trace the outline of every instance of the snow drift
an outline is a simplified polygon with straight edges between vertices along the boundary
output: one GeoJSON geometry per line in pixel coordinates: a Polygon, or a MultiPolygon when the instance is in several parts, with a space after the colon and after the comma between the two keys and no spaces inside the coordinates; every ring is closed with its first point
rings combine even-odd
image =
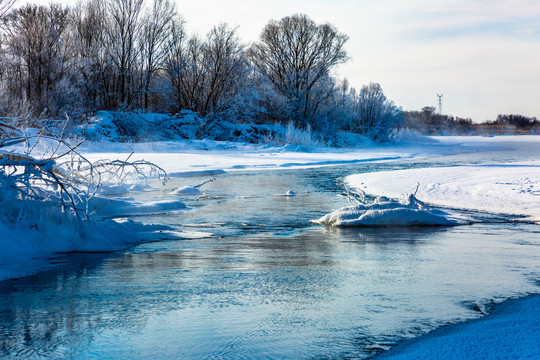
{"type": "Polygon", "coordinates": [[[399,226],[452,226],[466,224],[467,221],[453,217],[441,210],[431,209],[412,195],[398,201],[391,200],[384,197],[379,197],[372,203],[361,203],[341,208],[316,220],[312,220],[313,223],[321,225],[340,226],[345,227],[349,226],[368,227],[399,226]]]}

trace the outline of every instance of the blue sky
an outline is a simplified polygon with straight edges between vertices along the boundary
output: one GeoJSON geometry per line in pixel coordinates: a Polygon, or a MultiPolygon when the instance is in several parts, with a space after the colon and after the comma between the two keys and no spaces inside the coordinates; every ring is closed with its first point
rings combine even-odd
{"type": "MultiPolygon", "coordinates": [[[[297,13],[305,13],[317,22],[329,22],[351,37],[346,47],[352,60],[337,70],[337,76],[348,78],[351,85],[358,88],[372,81],[380,83],[387,96],[405,109],[419,109],[427,105],[436,106],[436,94],[444,93],[443,113],[470,118],[476,121],[493,119],[500,113],[519,113],[540,118],[540,0],[534,0],[410,0],[406,1],[392,0],[276,0],[270,1],[224,0],[176,0],[179,11],[185,19],[188,32],[203,35],[214,25],[223,22],[239,26],[239,35],[247,43],[256,41],[264,25],[270,20],[297,13]]],[[[77,0],[61,0],[65,4],[73,4],[77,0]]],[[[49,0],[33,1],[48,4],[49,0]]]]}

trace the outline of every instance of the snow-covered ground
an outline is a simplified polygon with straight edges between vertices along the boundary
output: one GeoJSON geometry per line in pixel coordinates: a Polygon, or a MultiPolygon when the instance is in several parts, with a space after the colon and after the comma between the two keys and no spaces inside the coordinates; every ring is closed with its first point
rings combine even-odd
{"type": "MultiPolygon", "coordinates": [[[[138,160],[142,159],[155,163],[160,166],[173,176],[200,175],[210,171],[222,170],[226,171],[243,170],[272,169],[299,167],[310,167],[347,164],[371,161],[385,161],[411,158],[421,151],[421,147],[411,145],[345,149],[336,149],[321,147],[306,148],[299,146],[286,146],[282,147],[201,140],[182,142],[120,143],[85,143],[80,149],[89,160],[107,159],[121,159],[126,158],[133,152],[129,160],[138,160]]],[[[448,146],[443,149],[449,151],[448,146]]]]}
{"type": "Polygon", "coordinates": [[[398,197],[402,194],[414,192],[418,183],[420,183],[417,194],[420,199],[434,205],[463,209],[480,210],[489,212],[529,216],[536,221],[540,221],[540,161],[516,164],[501,164],[420,169],[415,169],[355,175],[347,178],[348,184],[355,188],[361,189],[369,194],[393,197],[398,197]]]}
{"type": "Polygon", "coordinates": [[[492,314],[486,317],[447,327],[441,328],[426,336],[417,338],[398,346],[379,358],[384,359],[444,359],[448,360],[477,359],[540,359],[540,296],[536,295],[518,300],[511,300],[498,306],[492,314]]]}
{"type": "Polygon", "coordinates": [[[200,173],[201,171],[220,170],[230,171],[239,170],[274,169],[298,167],[313,167],[331,165],[344,165],[364,162],[402,160],[475,152],[490,152],[511,153],[513,158],[518,158],[522,153],[530,156],[540,149],[540,136],[508,136],[490,137],[472,136],[468,137],[452,136],[420,139],[416,142],[378,145],[374,144],[363,144],[357,148],[346,148],[308,147],[296,145],[278,146],[249,144],[204,140],[170,141],[135,143],[100,142],[86,142],[78,149],[91,160],[106,159],[124,159],[131,155],[130,160],[142,159],[156,163],[165,169],[168,173],[187,172],[200,173]]]}
{"type": "MultiPolygon", "coordinates": [[[[514,215],[525,215],[536,221],[540,221],[540,159],[529,158],[525,161],[505,161],[492,162],[488,164],[400,170],[353,175],[345,180],[351,187],[362,190],[369,195],[384,196],[397,198],[404,194],[414,193],[418,185],[417,197],[430,204],[440,206],[462,209],[475,210],[514,215]]],[[[515,137],[483,138],[472,138],[470,142],[460,137],[445,139],[447,143],[453,143],[461,140],[468,147],[475,146],[479,149],[494,148],[518,150],[540,155],[540,137],[529,136],[521,138],[519,143],[513,143],[515,137]]]]}

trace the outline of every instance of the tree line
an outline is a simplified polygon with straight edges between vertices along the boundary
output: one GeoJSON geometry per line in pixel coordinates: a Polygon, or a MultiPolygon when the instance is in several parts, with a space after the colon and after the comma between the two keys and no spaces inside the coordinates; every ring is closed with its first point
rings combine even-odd
{"type": "Polygon", "coordinates": [[[410,129],[426,135],[478,135],[501,134],[540,134],[540,121],[535,117],[529,117],[518,114],[499,114],[495,120],[488,120],[481,123],[475,123],[469,118],[456,117],[436,112],[436,108],[432,106],[425,106],[419,111],[403,111],[404,120],[401,127],[410,129]]]}
{"type": "Polygon", "coordinates": [[[339,65],[349,60],[345,47],[349,37],[330,24],[317,24],[306,15],[298,14],[271,21],[263,28],[258,41],[248,45],[241,41],[235,28],[227,24],[216,25],[205,36],[187,35],[185,23],[172,0],[89,0],[74,7],[66,7],[52,3],[46,6],[30,4],[8,10],[14,0],[0,0],[0,116],[15,116],[25,114],[40,118],[69,116],[80,120],[98,110],[149,111],[175,113],[187,108],[209,119],[259,123],[292,123],[299,129],[311,129],[321,132],[346,130],[365,134],[375,139],[386,140],[391,132],[402,120],[401,110],[385,96],[379,84],[364,85],[359,91],[349,86],[347,79],[338,79],[331,73],[339,65]]]}

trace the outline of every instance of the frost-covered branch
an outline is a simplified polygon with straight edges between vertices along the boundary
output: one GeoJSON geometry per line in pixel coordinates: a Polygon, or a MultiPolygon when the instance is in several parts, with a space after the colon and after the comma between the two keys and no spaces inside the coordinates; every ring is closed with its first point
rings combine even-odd
{"type": "Polygon", "coordinates": [[[52,213],[55,221],[60,222],[70,219],[79,230],[90,219],[89,202],[96,194],[101,184],[146,181],[150,176],[156,177],[165,182],[167,178],[165,170],[156,165],[145,160],[136,161],[106,160],[93,163],[83,156],[77,149],[82,142],[72,145],[62,139],[51,136],[38,135],[25,137],[6,139],[0,144],[0,221],[12,223],[22,226],[35,226],[49,222],[52,213]],[[20,146],[24,144],[23,151],[14,152],[12,146],[20,146]],[[9,145],[10,151],[5,150],[9,145]]]}

